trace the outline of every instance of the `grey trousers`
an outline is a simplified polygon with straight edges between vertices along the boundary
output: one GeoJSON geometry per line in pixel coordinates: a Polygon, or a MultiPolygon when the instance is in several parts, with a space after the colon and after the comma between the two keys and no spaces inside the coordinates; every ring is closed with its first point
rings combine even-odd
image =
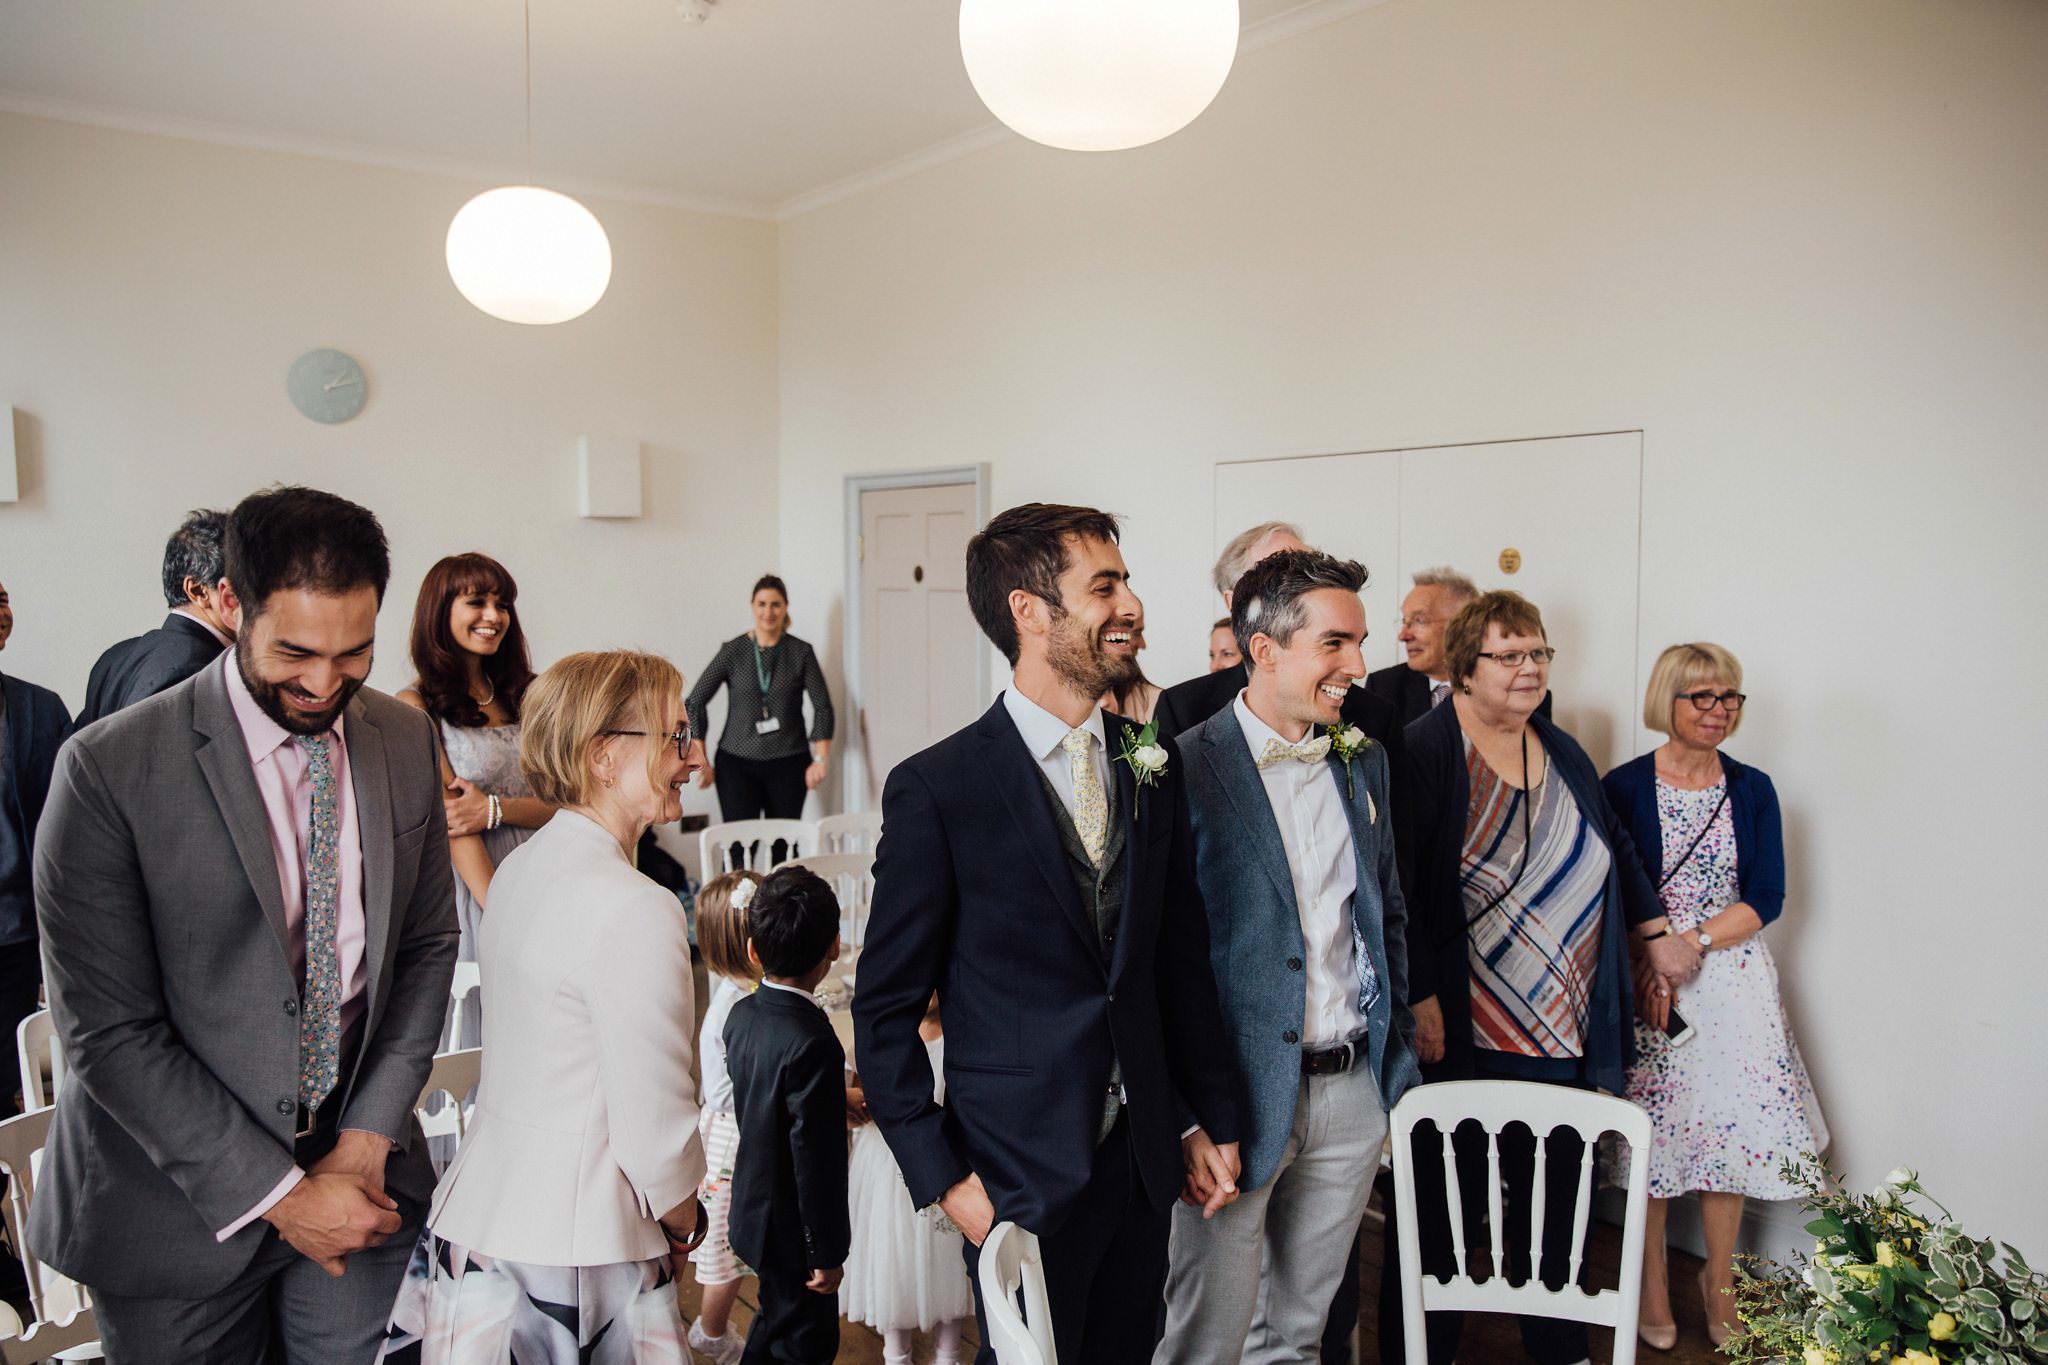
{"type": "Polygon", "coordinates": [[[348,1256],[345,1275],[334,1279],[270,1230],[247,1270],[225,1290],[211,1298],[194,1300],[129,1297],[90,1291],[109,1365],[372,1365],[386,1336],[391,1311],[422,1226],[425,1209],[400,1199],[403,1227],[382,1245],[348,1256]]]}
{"type": "Polygon", "coordinates": [[[1200,1210],[1179,1204],[1173,1210],[1164,1339],[1152,1358],[1155,1365],[1269,1365],[1317,1362],[1327,1314],[1364,1214],[1387,1130],[1387,1116],[1369,1066],[1339,1075],[1301,1078],[1291,1132],[1275,1176],[1205,1221],[1200,1210]]]}

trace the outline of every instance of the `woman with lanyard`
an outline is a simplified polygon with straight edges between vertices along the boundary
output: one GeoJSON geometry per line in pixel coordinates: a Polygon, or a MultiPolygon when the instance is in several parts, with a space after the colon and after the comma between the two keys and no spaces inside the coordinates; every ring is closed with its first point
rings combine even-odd
{"type": "Polygon", "coordinates": [[[1701,1281],[1708,1338],[1718,1347],[1738,1325],[1733,1298],[1733,1262],[1745,1197],[1784,1201],[1801,1193],[1781,1176],[1781,1160],[1827,1149],[1829,1134],[1781,1001],[1776,965],[1760,934],[1782,911],[1786,881],[1781,816],[1770,777],[1720,752],[1743,718],[1742,668],[1732,652],[1710,642],[1670,646],[1657,659],[1645,694],[1644,723],[1668,742],[1610,772],[1602,783],[1669,916],[1644,928],[1652,938],[1670,935],[1697,952],[1699,973],[1675,991],[1651,972],[1637,973],[1636,1063],[1628,1071],[1626,1093],[1653,1121],[1639,1335],[1652,1348],[1670,1350],[1679,1336],[1670,1301],[1665,1252],[1667,1200],[1696,1190],[1707,1255],[1701,1281]]]}
{"type": "Polygon", "coordinates": [[[822,671],[810,644],[790,634],[787,590],[781,578],[767,574],[754,585],[751,602],[755,628],[724,643],[690,692],[686,704],[693,733],[708,734],[708,704],[722,686],[732,689],[714,763],[700,770],[699,787],[716,784],[722,820],[801,817],[807,793],[824,781],[834,728],[834,713],[822,671]],[[812,717],[807,736],[803,720],[802,700],[810,698],[812,717]]]}
{"type": "MultiPolygon", "coordinates": [[[[1633,946],[1674,977],[1697,964],[1693,950],[1668,938],[1631,944],[1628,928],[1662,914],[1626,832],[1602,794],[1596,768],[1576,741],[1537,711],[1549,688],[1550,649],[1537,607],[1513,592],[1492,592],[1467,604],[1445,627],[1444,645],[1452,698],[1408,726],[1395,826],[1409,911],[1409,978],[1416,1047],[1427,1080],[1508,1079],[1620,1092],[1633,1047],[1629,954],[1633,946]]],[[[1562,1131],[1547,1141],[1540,1279],[1555,1288],[1565,1280],[1583,1146],[1562,1131]]],[[[1439,1134],[1419,1129],[1413,1151],[1424,1271],[1448,1275],[1452,1253],[1439,1134]]],[[[1511,1281],[1521,1282],[1535,1175],[1536,1138],[1519,1125],[1498,1135],[1511,1281]]],[[[1570,1365],[1590,1355],[1584,1324],[1527,1316],[1520,1321],[1525,1348],[1538,1365],[1570,1365]]],[[[1486,1187],[1486,1143],[1469,1125],[1454,1142],[1467,1209],[1486,1187]]],[[[1431,1313],[1428,1357],[1436,1365],[1451,1361],[1462,1330],[1461,1314],[1431,1313]]],[[[1382,1356],[1400,1360],[1402,1332],[1398,1291],[1382,1294],[1382,1356]]]]}

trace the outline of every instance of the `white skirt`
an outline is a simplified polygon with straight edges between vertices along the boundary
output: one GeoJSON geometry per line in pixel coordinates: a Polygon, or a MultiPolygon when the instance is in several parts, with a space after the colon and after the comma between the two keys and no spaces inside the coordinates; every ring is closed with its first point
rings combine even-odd
{"type": "Polygon", "coordinates": [[[853,1238],[840,1291],[841,1313],[850,1321],[864,1323],[878,1331],[905,1330],[929,1331],[940,1323],[974,1316],[973,1299],[963,1260],[963,1240],[959,1232],[941,1232],[915,1210],[897,1164],[877,1128],[869,1123],[854,1133],[849,1173],[849,1212],[853,1238]]]}

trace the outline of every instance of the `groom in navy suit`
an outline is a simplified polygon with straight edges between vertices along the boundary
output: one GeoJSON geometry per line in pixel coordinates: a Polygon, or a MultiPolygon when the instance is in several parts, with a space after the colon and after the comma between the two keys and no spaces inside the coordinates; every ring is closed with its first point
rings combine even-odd
{"type": "Polygon", "coordinates": [[[1343,704],[1364,671],[1364,566],[1301,548],[1264,557],[1235,584],[1232,621],[1249,682],[1225,708],[1181,737],[1198,883],[1212,927],[1212,953],[1237,1067],[1249,1093],[1239,1199],[1209,1220],[1181,1208],[1173,1219],[1166,1333],[1154,1365],[1233,1365],[1239,1361],[1313,1361],[1365,1209],[1393,1103],[1418,1076],[1407,1003],[1406,912],[1396,869],[1387,752],[1343,717],[1343,704]]]}
{"type": "Polygon", "coordinates": [[[970,1277],[992,1224],[1010,1220],[1041,1238],[1057,1353],[1063,1365],[1129,1365],[1149,1359],[1156,1341],[1172,1201],[1199,1193],[1210,1214],[1236,1196],[1237,1072],[1222,1028],[1175,745],[1142,746],[1132,724],[1100,710],[1097,699],[1137,670],[1131,635],[1140,613],[1119,548],[1117,519],[1092,509],[1031,503],[999,514],[968,546],[967,590],[978,624],[1013,664],[1012,685],[979,721],[897,766],[887,780],[872,913],[855,996],[856,1053],[870,1111],[898,1161],[915,1205],[937,1204],[965,1234],[970,1277]],[[936,989],[945,1028],[945,1103],[940,1106],[919,1024],[936,989]]]}

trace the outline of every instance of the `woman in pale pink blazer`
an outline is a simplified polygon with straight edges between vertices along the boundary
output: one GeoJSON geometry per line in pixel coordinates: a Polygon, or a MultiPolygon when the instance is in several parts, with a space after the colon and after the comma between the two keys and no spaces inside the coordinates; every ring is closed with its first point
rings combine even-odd
{"type": "Polygon", "coordinates": [[[701,1211],[694,1194],[704,1173],[692,1060],[695,1012],[686,922],[675,896],[635,871],[629,854],[651,824],[679,819],[681,787],[690,775],[680,673],[664,659],[638,652],[572,654],[535,680],[522,707],[521,770],[536,796],[563,809],[498,868],[480,935],[479,960],[490,1029],[473,1120],[434,1198],[425,1238],[398,1304],[384,1358],[433,1365],[498,1365],[506,1361],[615,1365],[689,1365],[674,1290],[675,1268],[696,1240],[701,1211]]]}

